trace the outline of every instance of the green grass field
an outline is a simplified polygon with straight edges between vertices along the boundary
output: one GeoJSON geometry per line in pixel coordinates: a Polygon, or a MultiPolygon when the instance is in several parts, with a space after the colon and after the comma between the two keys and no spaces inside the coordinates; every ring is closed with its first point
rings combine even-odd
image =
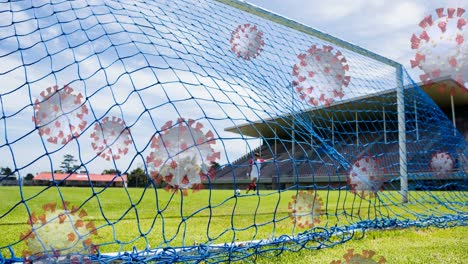
{"type": "MultiPolygon", "coordinates": [[[[19,242],[20,234],[29,230],[27,208],[38,216],[44,211],[43,205],[64,200],[75,206],[80,206],[88,213],[83,219],[87,222],[93,222],[97,228],[98,236],[92,236],[93,244],[100,244],[100,252],[115,252],[121,250],[131,250],[134,245],[139,249],[172,246],[190,246],[196,243],[209,243],[216,244],[235,241],[245,241],[297,234],[305,230],[293,224],[288,207],[296,191],[263,191],[258,195],[242,195],[238,197],[233,196],[233,191],[223,190],[210,191],[204,190],[183,196],[160,189],[114,188],[101,189],[61,187],[46,188],[42,187],[23,187],[23,192],[17,187],[0,187],[0,230],[3,234],[0,244],[4,256],[9,257],[6,246],[12,244],[15,252],[20,255],[27,247],[24,242],[19,242]]],[[[466,211],[461,202],[465,201],[465,193],[455,192],[412,192],[410,198],[412,202],[404,206],[400,205],[398,192],[384,192],[379,194],[381,199],[362,199],[346,191],[324,191],[318,191],[324,205],[321,209],[322,215],[318,218],[320,227],[343,226],[363,220],[380,218],[416,219],[415,214],[422,218],[447,214],[454,214],[458,211],[466,211]]],[[[407,230],[399,231],[373,232],[368,234],[371,238],[349,242],[332,249],[285,254],[278,262],[296,262],[305,258],[326,260],[329,256],[335,256],[331,260],[341,258],[349,247],[379,250],[385,252],[385,258],[401,257],[399,253],[394,254],[384,251],[394,249],[394,246],[413,248],[413,240],[423,239],[424,245],[432,246],[438,242],[427,242],[444,238],[444,234],[453,234],[440,242],[445,246],[440,250],[449,252],[452,239],[467,237],[467,228],[462,227],[450,229],[407,230]],[[392,236],[401,242],[394,244],[392,236]],[[375,241],[384,246],[375,247],[375,241]]],[[[269,263],[271,259],[260,256],[259,262],[269,263]]],[[[459,254],[457,250],[453,250],[456,257],[464,256],[466,250],[459,254]]],[[[466,242],[462,239],[463,243],[455,245],[466,249],[466,242]]],[[[395,259],[404,263],[405,258],[395,259]]],[[[414,253],[408,250],[408,257],[414,253]]]]}
{"type": "MultiPolygon", "coordinates": [[[[349,249],[354,249],[354,253],[362,254],[362,250],[372,250],[377,254],[372,258],[377,261],[379,256],[384,256],[386,263],[417,264],[435,263],[446,264],[462,264],[467,263],[468,257],[468,227],[454,227],[452,228],[429,228],[417,229],[413,228],[397,230],[377,231],[367,232],[363,239],[352,240],[334,247],[320,250],[302,250],[298,252],[288,252],[284,253],[278,257],[268,256],[261,256],[256,258],[256,263],[329,263],[334,260],[340,260],[344,261],[343,255],[345,255],[349,249]]],[[[373,262],[359,262],[362,263],[375,263],[373,262]]],[[[252,257],[250,260],[254,261],[252,257]]]]}

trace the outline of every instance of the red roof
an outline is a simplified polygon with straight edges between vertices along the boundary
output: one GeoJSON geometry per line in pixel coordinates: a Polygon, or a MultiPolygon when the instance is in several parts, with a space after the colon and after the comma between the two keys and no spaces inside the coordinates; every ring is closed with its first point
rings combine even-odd
{"type": "MultiPolygon", "coordinates": [[[[87,181],[89,179],[94,182],[108,182],[112,181],[117,182],[127,181],[127,175],[118,176],[113,174],[103,174],[105,175],[97,174],[78,174],[58,173],[54,173],[53,176],[56,181],[62,180],[71,181],[87,181]]],[[[35,176],[33,180],[43,180],[52,181],[52,173],[48,172],[42,172],[35,176]]]]}

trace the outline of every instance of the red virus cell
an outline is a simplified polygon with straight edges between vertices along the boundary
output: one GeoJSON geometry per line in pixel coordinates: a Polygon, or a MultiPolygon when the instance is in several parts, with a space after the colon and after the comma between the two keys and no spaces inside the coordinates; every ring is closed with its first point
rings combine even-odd
{"type": "Polygon", "coordinates": [[[92,148],[96,151],[99,156],[107,160],[111,160],[112,159],[117,160],[128,153],[128,146],[132,144],[132,141],[129,130],[121,119],[113,116],[112,118],[106,117],[102,119],[100,123],[96,123],[94,127],[94,132],[90,135],[94,142],[91,143],[92,148]]]}
{"type": "Polygon", "coordinates": [[[314,106],[323,105],[328,106],[334,102],[336,98],[344,98],[343,86],[348,86],[350,81],[350,76],[346,76],[346,72],[350,70],[346,59],[340,51],[334,51],[333,47],[329,46],[324,46],[320,48],[313,44],[306,53],[302,53],[297,56],[299,63],[295,64],[292,71],[293,79],[293,87],[301,100],[305,101],[309,104],[314,106]]]}
{"type": "Polygon", "coordinates": [[[289,215],[295,225],[296,225],[300,228],[312,228],[316,224],[320,223],[320,217],[322,213],[323,203],[321,199],[316,192],[310,191],[299,191],[296,196],[292,196],[292,201],[288,203],[288,208],[290,211],[289,215]]]}
{"type": "Polygon", "coordinates": [[[364,250],[362,251],[362,255],[357,253],[354,253],[354,249],[349,249],[347,253],[343,255],[344,261],[343,263],[342,260],[335,260],[330,263],[333,264],[340,264],[344,263],[349,264],[370,264],[375,263],[379,264],[386,263],[386,259],[382,256],[376,256],[377,259],[373,258],[376,254],[376,252],[369,250],[364,250]]]}
{"type": "Polygon", "coordinates": [[[430,162],[430,169],[439,177],[443,177],[445,176],[453,170],[454,164],[453,160],[450,154],[446,152],[438,152],[433,155],[433,156],[430,162]]]}
{"type": "Polygon", "coordinates": [[[56,144],[65,144],[72,140],[73,136],[78,137],[86,126],[85,116],[88,114],[87,106],[82,104],[83,97],[81,93],[73,94],[73,90],[70,86],[65,86],[61,89],[58,89],[58,86],[48,87],[48,88],[40,94],[43,100],[36,99],[34,104],[35,114],[33,121],[38,128],[39,133],[42,137],[46,137],[48,142],[56,144]]]}
{"type": "MultiPolygon", "coordinates": [[[[410,61],[412,68],[419,68],[425,73],[420,75],[420,79],[426,84],[432,84],[435,79],[442,77],[449,76],[455,80],[464,87],[463,92],[468,92],[468,32],[467,19],[462,17],[465,12],[464,8],[437,8],[435,18],[431,15],[426,16],[419,24],[422,29],[421,33],[412,35],[411,40],[411,48],[416,50],[415,58],[410,61]]],[[[440,91],[448,90],[453,94],[455,88],[442,85],[440,91]]]]}
{"type": "Polygon", "coordinates": [[[168,121],[162,128],[162,133],[158,136],[152,138],[150,147],[154,150],[147,157],[147,162],[152,177],[158,182],[163,181],[167,183],[166,189],[173,189],[173,191],[182,190],[183,195],[187,195],[187,189],[199,190],[202,186],[202,180],[207,177],[214,178],[213,166],[207,164],[214,164],[220,157],[220,152],[215,152],[211,145],[216,143],[214,136],[211,130],[206,133],[203,132],[203,124],[190,119],[186,120],[180,117],[174,125],[172,121],[168,121]]]}
{"type": "Polygon", "coordinates": [[[32,228],[20,235],[20,239],[26,243],[27,249],[23,251],[23,255],[26,261],[31,262],[43,261],[47,262],[52,259],[75,258],[81,255],[88,255],[97,252],[97,246],[92,243],[92,236],[97,236],[97,229],[92,221],[87,221],[83,218],[88,215],[84,209],[79,210],[76,206],[70,207],[69,202],[63,202],[61,208],[57,208],[57,204],[55,202],[43,205],[43,213],[39,215],[33,212],[27,222],[32,228]]]}
{"type": "Polygon", "coordinates": [[[376,193],[380,190],[385,180],[385,171],[380,165],[378,161],[374,158],[369,156],[365,156],[357,160],[353,165],[350,171],[347,181],[350,186],[353,193],[360,196],[361,198],[365,198],[367,196],[374,197],[376,193]]]}
{"type": "Polygon", "coordinates": [[[244,24],[245,25],[240,25],[232,32],[230,41],[231,45],[231,51],[237,54],[238,58],[242,58],[246,60],[250,60],[252,58],[256,58],[260,53],[264,45],[263,34],[261,31],[259,31],[256,25],[244,24]]]}

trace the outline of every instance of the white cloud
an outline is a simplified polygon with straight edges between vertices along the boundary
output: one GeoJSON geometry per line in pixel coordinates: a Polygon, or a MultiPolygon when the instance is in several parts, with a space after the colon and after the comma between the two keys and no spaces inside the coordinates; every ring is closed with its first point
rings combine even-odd
{"type": "Polygon", "coordinates": [[[408,1],[398,2],[396,2],[393,6],[385,8],[385,11],[380,19],[376,19],[376,22],[380,22],[382,27],[384,25],[384,30],[389,31],[396,29],[401,28],[411,27],[418,24],[425,15],[426,7],[421,3],[416,3],[412,1],[408,1]]]}
{"type": "MultiPolygon", "coordinates": [[[[351,15],[357,13],[361,13],[361,9],[362,10],[369,7],[369,1],[363,0],[330,0],[326,1],[322,1],[310,2],[303,8],[309,8],[312,12],[318,19],[327,21],[328,20],[337,20],[351,15]]],[[[301,1],[303,4],[309,1],[301,1]]],[[[301,10],[300,8],[296,10],[301,10]]]]}
{"type": "MultiPolygon", "coordinates": [[[[412,33],[420,31],[418,24],[427,14],[434,14],[435,9],[441,7],[462,7],[468,10],[468,2],[461,0],[447,0],[442,3],[438,0],[374,0],[342,1],[338,0],[322,1],[297,0],[289,1],[275,0],[271,1],[257,0],[247,0],[249,2],[287,17],[324,32],[355,44],[401,63],[409,67],[409,61],[414,55],[411,49],[410,40],[412,33]]],[[[419,79],[418,75],[412,74],[413,78],[419,79]]]]}

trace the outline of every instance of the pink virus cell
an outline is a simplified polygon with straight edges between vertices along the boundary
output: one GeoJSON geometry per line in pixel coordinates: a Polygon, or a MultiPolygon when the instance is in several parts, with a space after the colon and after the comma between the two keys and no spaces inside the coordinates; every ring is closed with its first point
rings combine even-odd
{"type": "Polygon", "coordinates": [[[353,249],[349,249],[346,254],[343,255],[344,261],[340,260],[335,260],[330,263],[333,264],[340,264],[344,263],[349,264],[381,264],[386,263],[386,259],[382,256],[376,256],[376,252],[375,252],[371,250],[364,250],[363,249],[362,254],[355,253],[353,249]]]}
{"type": "Polygon", "coordinates": [[[299,62],[293,66],[293,88],[298,95],[300,99],[311,105],[317,106],[322,105],[328,106],[334,102],[338,98],[344,98],[343,87],[348,87],[351,77],[346,75],[349,70],[349,66],[346,59],[340,51],[336,51],[330,46],[317,47],[316,45],[312,45],[306,53],[302,53],[297,56],[299,62]]]}
{"type": "Polygon", "coordinates": [[[238,58],[242,58],[246,60],[250,60],[251,58],[255,58],[259,55],[262,50],[264,45],[263,34],[261,31],[259,31],[256,25],[244,24],[240,25],[232,32],[230,41],[231,45],[231,50],[236,54],[238,58]]]}
{"type": "Polygon", "coordinates": [[[172,189],[174,192],[180,189],[184,195],[187,195],[187,189],[198,190],[203,187],[202,180],[208,177],[212,179],[214,175],[212,164],[215,164],[216,160],[220,159],[220,152],[215,152],[212,145],[216,144],[213,133],[210,129],[206,134],[203,130],[203,124],[190,119],[179,118],[174,125],[172,121],[168,121],[161,129],[162,132],[156,137],[152,138],[150,146],[152,150],[147,158],[147,162],[152,178],[159,182],[164,181],[166,184],[166,190],[172,189]]]}
{"type": "Polygon", "coordinates": [[[74,206],[70,207],[70,203],[65,201],[60,208],[55,202],[43,205],[43,212],[37,215],[34,211],[30,216],[27,222],[30,226],[30,229],[20,235],[20,239],[26,244],[27,249],[23,251],[23,256],[27,262],[32,262],[36,263],[41,262],[48,263],[52,260],[68,259],[69,260],[78,258],[85,260],[84,256],[96,253],[98,246],[92,243],[92,238],[97,235],[97,230],[93,221],[86,221],[87,212],[74,206]]]}
{"type": "Polygon", "coordinates": [[[433,155],[433,156],[430,162],[430,169],[439,177],[443,177],[445,176],[452,171],[454,167],[454,163],[452,158],[450,154],[446,152],[438,152],[433,155]]]}
{"type": "Polygon", "coordinates": [[[367,196],[374,197],[377,192],[381,189],[385,180],[385,171],[380,165],[378,160],[370,156],[366,156],[357,160],[353,165],[350,171],[349,175],[347,179],[348,184],[351,188],[351,191],[362,198],[364,198],[367,196]]]}
{"type": "Polygon", "coordinates": [[[320,216],[322,215],[323,205],[322,200],[316,192],[308,190],[310,191],[299,191],[296,196],[292,196],[292,201],[288,203],[288,208],[290,212],[289,215],[294,224],[301,228],[311,228],[320,223],[320,216]]]}
{"type": "Polygon", "coordinates": [[[39,135],[46,138],[48,142],[56,144],[65,144],[72,140],[73,136],[78,137],[85,127],[87,123],[85,119],[88,113],[88,108],[83,103],[83,97],[81,93],[74,94],[72,88],[68,86],[64,86],[61,90],[56,86],[52,86],[41,92],[42,100],[36,99],[34,104],[35,116],[32,118],[39,131],[39,135]]]}
{"type": "MultiPolygon", "coordinates": [[[[465,88],[460,90],[464,93],[468,92],[468,33],[467,18],[463,17],[465,10],[462,8],[437,8],[435,16],[428,15],[418,24],[422,30],[419,34],[413,34],[411,38],[411,48],[416,50],[415,58],[410,61],[412,68],[419,68],[424,72],[420,77],[421,81],[428,85],[432,84],[437,78],[450,76],[465,88]]],[[[448,85],[441,85],[439,88],[441,92],[448,90],[453,94],[455,87],[448,87],[448,85]]]]}
{"type": "Polygon", "coordinates": [[[114,116],[110,118],[106,117],[99,122],[95,124],[94,131],[91,135],[92,142],[91,145],[98,155],[103,158],[107,160],[111,160],[112,159],[117,160],[128,153],[128,146],[133,143],[130,134],[130,130],[126,126],[123,120],[114,116]]]}

